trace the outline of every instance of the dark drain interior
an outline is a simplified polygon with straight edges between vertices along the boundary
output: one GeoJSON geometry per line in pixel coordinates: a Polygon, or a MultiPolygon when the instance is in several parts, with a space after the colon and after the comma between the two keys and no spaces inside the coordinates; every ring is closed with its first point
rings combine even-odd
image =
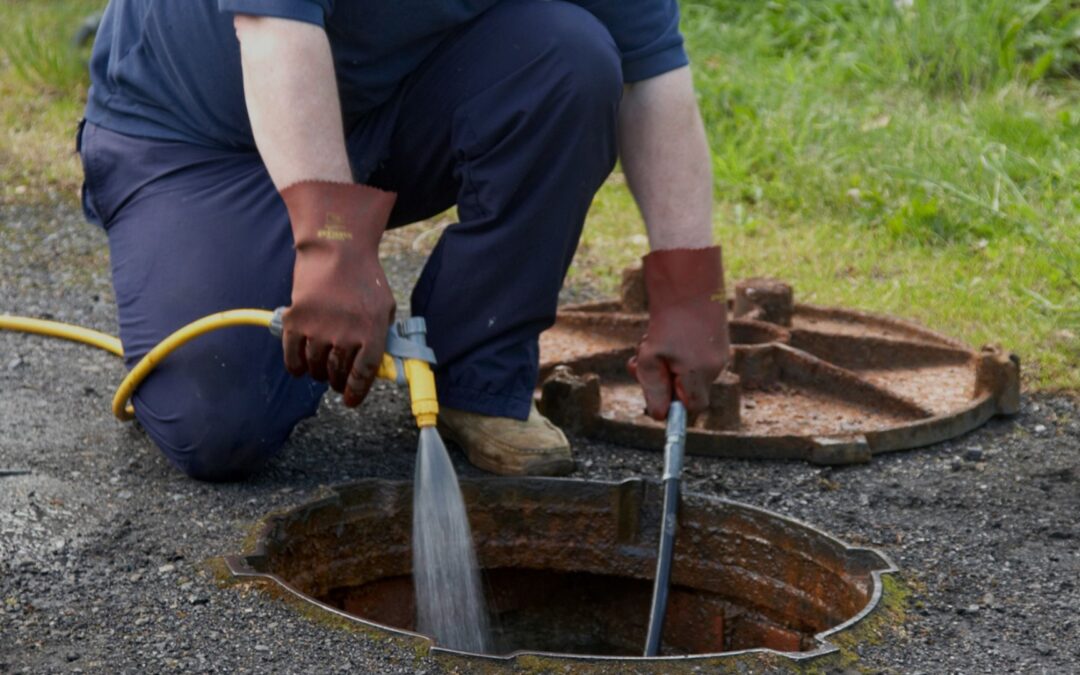
{"type": "MultiPolygon", "coordinates": [[[[661,497],[659,483],[634,479],[617,483],[572,480],[502,478],[461,480],[492,614],[497,653],[529,652],[638,658],[644,645],[658,535],[661,497]]],[[[878,573],[892,570],[891,564],[874,550],[853,548],[809,526],[757,508],[691,493],[681,503],[668,609],[661,655],[709,655],[760,647],[787,653],[805,653],[823,649],[822,635],[864,615],[879,596],[878,573]]],[[[232,571],[241,576],[268,578],[312,603],[318,611],[341,611],[380,630],[411,635],[415,612],[411,572],[411,482],[368,480],[334,489],[331,496],[267,519],[252,553],[227,558],[232,571]]]]}
{"type": "MultiPolygon", "coordinates": [[[[587,655],[640,656],[646,635],[648,610],[652,591],[651,581],[609,575],[506,568],[484,571],[485,589],[491,614],[496,652],[533,651],[587,655]]],[[[765,646],[780,651],[803,651],[813,648],[812,633],[803,633],[742,609],[719,595],[686,587],[673,587],[670,594],[664,635],[665,655],[714,653],[765,646]]],[[[379,580],[359,587],[337,587],[319,600],[354,615],[392,627],[415,631],[415,607],[411,576],[379,580]]]]}

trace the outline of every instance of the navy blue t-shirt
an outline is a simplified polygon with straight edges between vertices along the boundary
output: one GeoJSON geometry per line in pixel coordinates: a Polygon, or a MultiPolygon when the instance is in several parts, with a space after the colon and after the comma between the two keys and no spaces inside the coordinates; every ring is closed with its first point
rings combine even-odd
{"type": "MultiPolygon", "coordinates": [[[[103,18],[90,62],[91,84],[86,116],[93,123],[126,134],[216,147],[255,148],[244,99],[239,47],[233,25],[233,13],[243,13],[295,19],[325,27],[331,45],[346,125],[388,100],[401,81],[422,63],[448,32],[474,18],[501,0],[227,0],[111,0],[103,18]]],[[[622,54],[624,79],[628,82],[641,81],[687,64],[679,29],[677,0],[570,0],[595,15],[609,30],[622,54]]]]}

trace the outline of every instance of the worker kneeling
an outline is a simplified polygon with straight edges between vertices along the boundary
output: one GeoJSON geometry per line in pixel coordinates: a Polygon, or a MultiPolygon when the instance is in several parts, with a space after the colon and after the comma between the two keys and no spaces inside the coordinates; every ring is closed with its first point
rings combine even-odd
{"type": "Polygon", "coordinates": [[[631,366],[645,392],[649,414],[662,420],[673,395],[694,412],[707,406],[708,386],[728,357],[720,252],[712,243],[710,160],[680,34],[676,0],[608,0],[580,4],[558,0],[455,0],[439,3],[226,0],[161,3],[144,0],[112,0],[105,13],[91,60],[92,88],[78,143],[85,173],[83,201],[88,218],[107,230],[123,348],[129,367],[175,329],[201,316],[231,308],[288,306],[281,344],[253,330],[211,333],[179,351],[151,374],[133,397],[137,418],[163,452],[188,475],[207,480],[241,479],[281,448],[297,421],[314,414],[328,385],[351,407],[362,403],[374,379],[396,305],[377,253],[384,230],[432,217],[456,205],[459,221],[445,229],[411,294],[412,313],[426,318],[429,344],[436,354],[440,430],[484,470],[506,474],[564,474],[573,468],[568,440],[532,404],[538,373],[538,336],[554,322],[557,300],[592,198],[614,166],[617,154],[644,218],[652,249],[644,264],[651,311],[648,331],[631,366]]]}

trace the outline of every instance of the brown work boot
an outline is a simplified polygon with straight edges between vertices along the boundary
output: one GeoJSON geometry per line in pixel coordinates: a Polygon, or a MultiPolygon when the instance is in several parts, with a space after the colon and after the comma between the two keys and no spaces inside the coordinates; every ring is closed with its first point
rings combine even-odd
{"type": "Polygon", "coordinates": [[[495,417],[442,407],[439,411],[438,428],[441,434],[461,447],[473,465],[486,471],[503,475],[559,476],[570,473],[574,467],[568,440],[562,431],[541,414],[533,403],[528,419],[524,421],[503,417],[495,417]]]}

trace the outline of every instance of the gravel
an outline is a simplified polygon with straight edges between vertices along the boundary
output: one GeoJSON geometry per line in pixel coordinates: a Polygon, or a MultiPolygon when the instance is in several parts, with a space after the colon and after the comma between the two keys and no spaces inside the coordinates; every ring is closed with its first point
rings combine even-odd
{"type": "MultiPolygon", "coordinates": [[[[316,624],[264,593],[218,585],[204,561],[239,550],[254,521],[268,512],[311,500],[325,485],[364,477],[411,478],[416,440],[402,392],[382,383],[360,412],[347,410],[329,396],[318,417],[301,425],[280,457],[244,484],[210,485],[188,480],[167,464],[136,426],[117,423],[107,411],[112,390],[123,374],[119,359],[88,347],[23,335],[0,333],[0,672],[442,672],[440,664],[390,643],[316,624]]],[[[997,420],[953,442],[876,458],[867,466],[824,468],[805,464],[690,458],[685,471],[687,490],[725,496],[807,521],[853,544],[877,547],[894,559],[911,594],[906,622],[884,641],[860,646],[857,669],[873,672],[996,673],[1080,673],[1080,404],[1069,394],[1026,394],[1019,416],[997,420]]],[[[67,204],[44,207],[0,207],[0,311],[62,320],[115,333],[115,320],[104,236],[67,204]]],[[[575,439],[579,477],[609,479],[661,474],[661,455],[575,439]]],[[[434,238],[414,228],[388,236],[386,267],[396,288],[406,291],[434,238]]],[[[461,474],[481,475],[454,449],[454,461],[461,474]]],[[[567,298],[588,297],[589,288],[568,289],[567,298]]]]}

